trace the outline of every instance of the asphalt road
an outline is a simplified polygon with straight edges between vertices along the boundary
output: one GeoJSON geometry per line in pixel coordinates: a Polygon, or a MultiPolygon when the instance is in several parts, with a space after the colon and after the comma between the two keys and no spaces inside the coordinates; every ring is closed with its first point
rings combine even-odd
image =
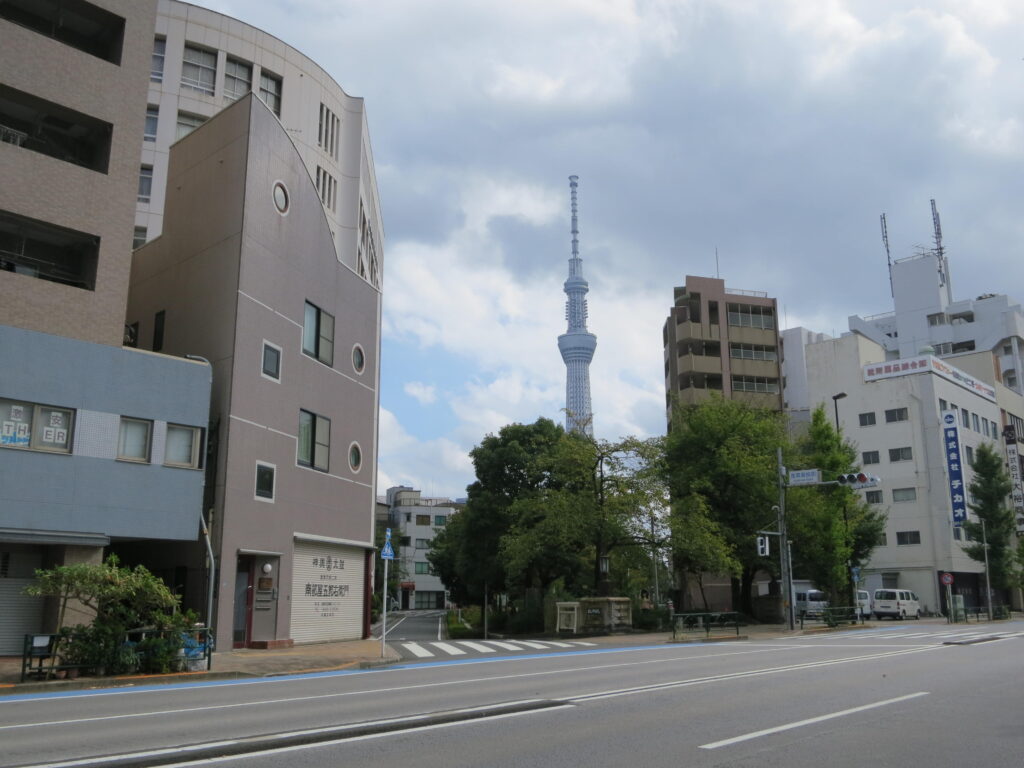
{"type": "Polygon", "coordinates": [[[1024,743],[1019,722],[1024,698],[1024,622],[992,624],[990,639],[976,635],[983,628],[909,623],[809,637],[712,644],[607,647],[510,658],[410,664],[378,670],[259,680],[0,699],[0,765],[108,764],[114,756],[134,754],[118,765],[169,765],[202,757],[203,765],[292,766],[416,764],[419,768],[465,766],[635,766],[828,767],[926,765],[930,768],[1020,765],[1024,743]]]}

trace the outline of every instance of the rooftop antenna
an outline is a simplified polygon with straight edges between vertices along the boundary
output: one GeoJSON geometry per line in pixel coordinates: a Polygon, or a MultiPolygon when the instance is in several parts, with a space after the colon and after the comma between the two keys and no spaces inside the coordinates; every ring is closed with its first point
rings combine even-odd
{"type": "Polygon", "coordinates": [[[933,222],[935,247],[934,252],[938,261],[938,269],[941,287],[946,285],[946,277],[944,268],[945,262],[945,256],[942,244],[942,237],[940,219],[935,200],[930,199],[933,222]]]}
{"type": "Polygon", "coordinates": [[[882,212],[880,217],[882,238],[886,253],[890,284],[891,295],[894,297],[894,292],[892,276],[892,262],[887,231],[886,213],[882,212]]]}

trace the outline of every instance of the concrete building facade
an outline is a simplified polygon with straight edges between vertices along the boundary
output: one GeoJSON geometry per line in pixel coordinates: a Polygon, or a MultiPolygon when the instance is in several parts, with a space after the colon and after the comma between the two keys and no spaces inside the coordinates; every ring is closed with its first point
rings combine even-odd
{"type": "Polygon", "coordinates": [[[782,410],[782,390],[777,302],[761,291],[727,290],[722,279],[687,276],[685,286],[674,288],[674,305],[663,327],[664,362],[667,412],[670,421],[675,403],[694,404],[707,399],[712,392],[758,407],[782,410]]]}
{"type": "Polygon", "coordinates": [[[398,559],[394,562],[400,569],[398,595],[394,596],[401,610],[421,609],[444,609],[447,605],[445,586],[439,577],[432,572],[427,556],[431,543],[438,530],[446,525],[451,515],[455,514],[459,505],[447,498],[424,498],[420,491],[404,486],[388,488],[384,501],[393,539],[398,545],[398,559]]]}

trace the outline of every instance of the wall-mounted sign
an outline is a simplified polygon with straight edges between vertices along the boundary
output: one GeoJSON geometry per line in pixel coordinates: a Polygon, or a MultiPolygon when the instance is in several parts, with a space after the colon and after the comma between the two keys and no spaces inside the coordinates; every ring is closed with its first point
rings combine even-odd
{"type": "Polygon", "coordinates": [[[960,527],[967,518],[966,490],[964,486],[956,411],[943,411],[941,415],[942,432],[952,508],[952,518],[954,527],[960,527]]]}
{"type": "Polygon", "coordinates": [[[870,364],[863,367],[865,382],[920,373],[934,373],[992,402],[996,402],[995,388],[950,365],[939,358],[927,355],[917,357],[870,364]]]}
{"type": "Polygon", "coordinates": [[[1015,426],[1011,424],[1004,428],[1003,433],[1005,440],[1008,473],[1011,481],[1011,496],[1015,514],[1016,530],[1018,534],[1024,534],[1024,488],[1022,482],[1019,454],[1015,426]]]}

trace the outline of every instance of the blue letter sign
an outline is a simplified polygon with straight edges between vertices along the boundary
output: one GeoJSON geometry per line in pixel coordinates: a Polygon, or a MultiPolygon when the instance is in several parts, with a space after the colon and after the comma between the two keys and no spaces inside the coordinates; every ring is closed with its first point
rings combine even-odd
{"type": "Polygon", "coordinates": [[[954,527],[960,527],[967,518],[966,490],[964,484],[958,433],[957,416],[957,411],[944,411],[942,414],[943,438],[949,481],[953,521],[954,527]]]}

